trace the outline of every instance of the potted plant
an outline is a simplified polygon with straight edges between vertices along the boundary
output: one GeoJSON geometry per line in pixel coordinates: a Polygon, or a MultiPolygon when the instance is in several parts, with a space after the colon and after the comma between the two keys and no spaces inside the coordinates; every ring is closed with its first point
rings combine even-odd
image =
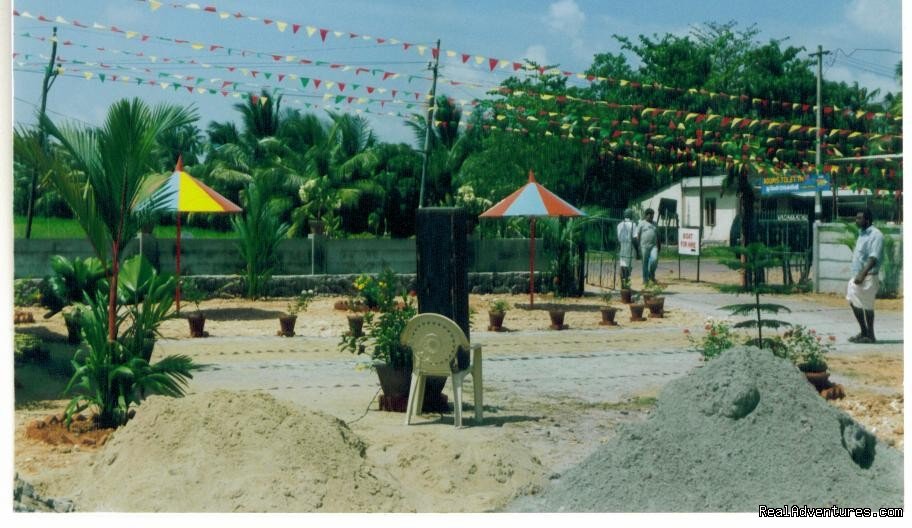
{"type": "Polygon", "coordinates": [[[187,314],[187,317],[191,338],[198,338],[207,337],[209,334],[204,330],[205,326],[206,318],[200,309],[200,303],[202,300],[203,294],[193,281],[182,280],[181,293],[182,298],[194,305],[195,311],[187,314]]]}
{"type": "Polygon", "coordinates": [[[664,305],[665,297],[661,295],[666,288],[657,282],[653,282],[644,290],[643,297],[644,301],[650,312],[650,317],[663,317],[664,311],[664,305]]]}
{"type": "Polygon", "coordinates": [[[833,348],[832,342],[835,338],[831,335],[825,340],[813,330],[808,329],[801,325],[796,325],[783,334],[783,340],[787,353],[788,358],[793,362],[815,388],[819,392],[830,387],[828,367],[826,360],[829,353],[833,348]]]}
{"type": "Polygon", "coordinates": [[[616,313],[618,309],[610,305],[612,298],[612,293],[609,291],[602,294],[602,300],[604,305],[599,308],[602,319],[599,324],[602,326],[616,326],[617,322],[615,320],[616,313]]]}
{"type": "Polygon", "coordinates": [[[626,304],[630,304],[632,301],[632,292],[630,278],[621,278],[621,287],[620,294],[622,303],[626,304]]]}
{"type": "Polygon", "coordinates": [[[359,302],[355,296],[351,296],[345,303],[350,313],[347,314],[347,319],[349,327],[348,334],[358,338],[363,335],[364,314],[358,311],[359,302]]]}
{"type": "MultiPolygon", "coordinates": [[[[407,323],[418,312],[413,299],[399,287],[396,275],[387,268],[377,277],[362,276],[355,280],[358,291],[377,291],[376,310],[364,313],[363,330],[360,336],[349,333],[344,334],[339,344],[340,349],[359,355],[368,354],[372,361],[371,368],[376,371],[381,385],[380,410],[405,412],[409,394],[412,366],[412,350],[400,343],[400,336],[407,323]]],[[[446,398],[441,392],[447,378],[429,378],[426,386],[424,410],[445,410],[446,398]]]]}
{"type": "Polygon", "coordinates": [[[644,321],[645,319],[642,315],[646,305],[642,302],[641,295],[637,294],[632,296],[629,306],[631,314],[630,321],[635,322],[644,321]]]}
{"type": "Polygon", "coordinates": [[[67,330],[67,342],[70,344],[79,344],[81,341],[81,336],[80,331],[82,315],[82,306],[79,304],[75,304],[62,310],[62,314],[67,330]]]}
{"type": "Polygon", "coordinates": [[[314,290],[310,289],[305,289],[297,296],[291,299],[287,306],[287,312],[279,317],[280,327],[278,335],[286,337],[293,337],[295,334],[295,326],[298,313],[307,310],[309,304],[315,296],[314,290]]]}
{"type": "Polygon", "coordinates": [[[505,315],[509,308],[509,305],[507,301],[500,299],[493,299],[489,306],[489,323],[488,330],[499,332],[504,331],[503,326],[503,322],[505,315]]]}
{"type": "Polygon", "coordinates": [[[553,297],[557,302],[550,305],[548,310],[551,322],[550,329],[555,330],[562,330],[568,328],[564,323],[566,310],[564,306],[559,303],[559,302],[562,297],[556,290],[553,297]]]}

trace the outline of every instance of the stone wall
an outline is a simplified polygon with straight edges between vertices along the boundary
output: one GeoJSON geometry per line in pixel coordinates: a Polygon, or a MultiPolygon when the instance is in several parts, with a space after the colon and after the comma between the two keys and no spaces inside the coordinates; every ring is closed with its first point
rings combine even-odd
{"type": "MultiPolygon", "coordinates": [[[[416,273],[415,239],[352,239],[334,240],[320,237],[315,240],[305,239],[291,239],[283,241],[279,247],[279,263],[273,275],[331,275],[381,272],[387,266],[397,273],[416,273]]],[[[241,273],[244,266],[235,239],[202,239],[182,238],[180,255],[182,275],[233,275],[241,273]]],[[[14,278],[40,278],[50,273],[49,258],[56,254],[72,257],[85,257],[95,255],[87,241],[75,239],[16,239],[14,246],[14,278]]],[[[517,272],[529,269],[529,239],[490,239],[478,240],[470,238],[468,244],[468,270],[478,272],[517,272]]],[[[175,239],[157,239],[147,236],[142,239],[142,253],[161,269],[171,271],[176,269],[177,248],[175,239]]],[[[541,269],[547,269],[546,265],[553,257],[539,240],[536,246],[536,259],[541,269]]],[[[139,239],[133,239],[125,248],[124,255],[129,256],[140,251],[139,239]]]]}

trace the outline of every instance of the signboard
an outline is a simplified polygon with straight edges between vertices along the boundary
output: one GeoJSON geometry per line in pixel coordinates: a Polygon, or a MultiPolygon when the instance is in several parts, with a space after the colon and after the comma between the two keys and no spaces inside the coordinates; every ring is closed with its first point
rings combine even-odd
{"type": "Polygon", "coordinates": [[[678,253],[681,255],[691,255],[695,256],[700,254],[699,228],[679,228],[678,237],[678,253]]]}
{"type": "Polygon", "coordinates": [[[761,195],[787,194],[791,193],[807,191],[830,191],[830,182],[828,176],[823,174],[816,174],[802,175],[798,174],[786,175],[778,174],[780,175],[764,175],[762,179],[761,188],[761,195]]]}

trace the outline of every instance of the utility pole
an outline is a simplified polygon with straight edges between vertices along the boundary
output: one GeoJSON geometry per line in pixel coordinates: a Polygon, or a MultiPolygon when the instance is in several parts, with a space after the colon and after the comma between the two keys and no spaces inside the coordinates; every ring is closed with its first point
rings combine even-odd
{"type": "Polygon", "coordinates": [[[438,75],[440,50],[440,40],[438,39],[436,45],[436,54],[433,66],[429,65],[430,70],[431,68],[433,74],[428,113],[426,124],[426,133],[424,147],[424,154],[419,195],[419,201],[418,208],[424,207],[425,182],[428,169],[430,152],[430,142],[436,105],[436,87],[438,75]]]}
{"type": "MultiPolygon", "coordinates": [[[[822,57],[830,53],[830,51],[824,51],[821,45],[818,45],[818,51],[809,55],[817,58],[816,107],[816,135],[815,176],[821,174],[822,170],[821,155],[822,115],[822,57]]],[[[821,193],[818,185],[815,194],[814,210],[815,220],[820,221],[822,216],[821,193]]]]}
{"type": "MultiPolygon", "coordinates": [[[[57,76],[57,70],[55,66],[57,45],[57,26],[53,27],[51,56],[43,79],[40,109],[39,114],[39,140],[42,152],[47,153],[47,134],[43,122],[45,118],[47,97],[49,90],[57,76]]],[[[25,235],[26,240],[30,238],[36,195],[36,190],[38,177],[38,173],[37,169],[33,169],[30,185],[27,216],[25,235]]]]}

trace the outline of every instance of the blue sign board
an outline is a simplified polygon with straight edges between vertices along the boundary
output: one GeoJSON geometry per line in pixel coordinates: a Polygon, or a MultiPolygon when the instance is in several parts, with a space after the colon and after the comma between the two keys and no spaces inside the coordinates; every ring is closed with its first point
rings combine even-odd
{"type": "Polygon", "coordinates": [[[824,174],[810,174],[808,175],[770,175],[762,177],[761,190],[761,195],[788,194],[807,191],[830,191],[830,182],[828,176],[824,174]]]}

